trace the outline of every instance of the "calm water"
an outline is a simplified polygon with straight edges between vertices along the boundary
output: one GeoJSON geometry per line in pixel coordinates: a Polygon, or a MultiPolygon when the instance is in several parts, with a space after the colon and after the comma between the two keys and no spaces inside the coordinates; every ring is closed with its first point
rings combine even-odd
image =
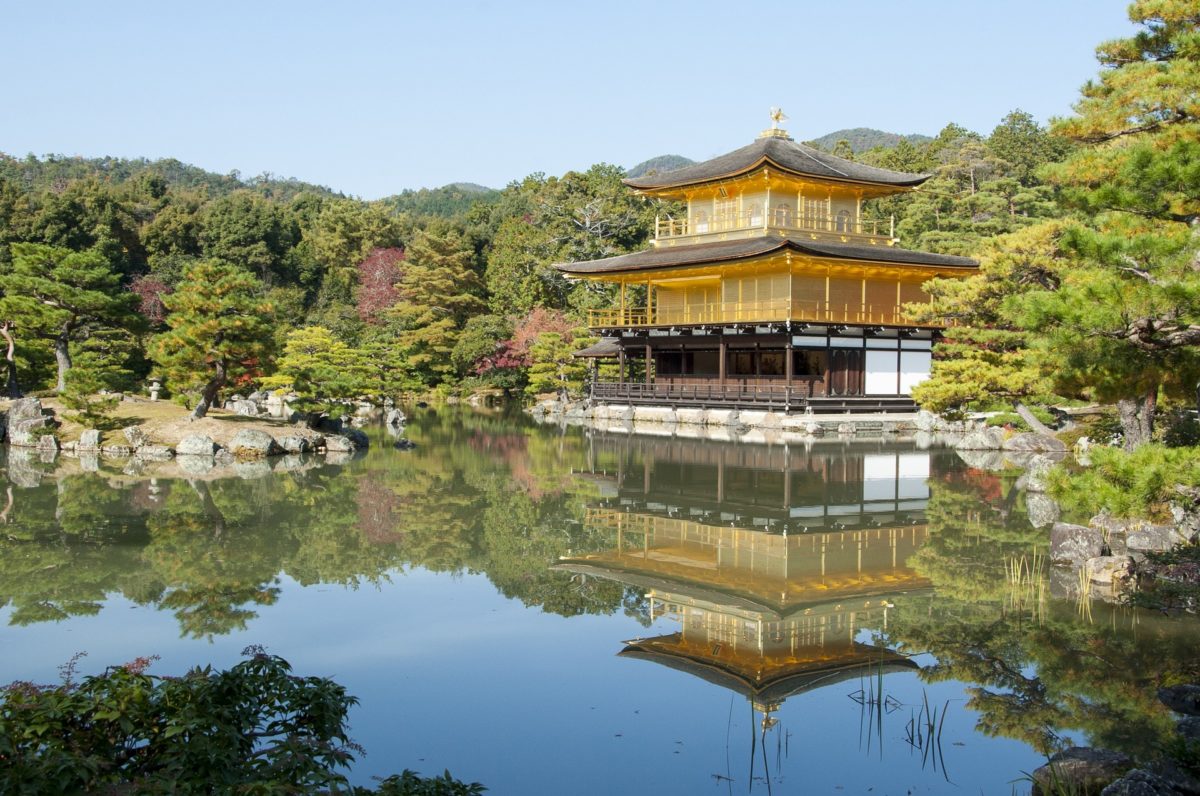
{"type": "Polygon", "coordinates": [[[483,782],[496,794],[579,793],[1012,793],[1054,748],[1075,742],[1148,753],[1173,726],[1153,697],[1156,685],[1200,678],[1200,635],[1195,624],[1057,598],[1071,588],[1045,567],[1046,530],[1035,529],[1011,481],[968,467],[953,452],[908,441],[826,441],[789,447],[561,431],[510,418],[418,409],[407,431],[417,450],[397,452],[379,430],[369,455],[339,467],[317,463],[217,480],[134,477],[115,469],[84,473],[72,459],[51,467],[9,458],[0,485],[0,680],[54,681],[58,666],[82,650],[86,673],[142,655],[159,654],[158,674],[178,673],[197,663],[227,666],[251,643],[288,658],[299,673],[333,676],[363,701],[352,715],[354,737],[368,752],[353,772],[359,782],[408,767],[483,782]]]}

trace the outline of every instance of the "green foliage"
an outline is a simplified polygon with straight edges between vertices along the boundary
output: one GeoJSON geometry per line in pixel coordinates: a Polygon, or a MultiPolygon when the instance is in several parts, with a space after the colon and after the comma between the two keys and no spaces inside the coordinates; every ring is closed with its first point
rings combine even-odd
{"type": "Polygon", "coordinates": [[[914,387],[913,398],[931,411],[943,411],[975,403],[1050,395],[1053,385],[1045,365],[1031,353],[1031,337],[1010,318],[1008,308],[1015,295],[1058,285],[1070,262],[1061,242],[1069,227],[1052,220],[1000,238],[988,244],[980,256],[980,273],[965,280],[937,279],[925,284],[933,300],[928,306],[915,308],[923,318],[954,324],[945,331],[945,340],[937,347],[930,379],[914,387]]]}
{"type": "Polygon", "coordinates": [[[1079,516],[1091,516],[1104,510],[1117,517],[1149,518],[1166,516],[1168,502],[1176,497],[1176,486],[1200,486],[1200,448],[1171,448],[1151,442],[1131,452],[1111,447],[1095,447],[1088,453],[1092,465],[1078,472],[1072,472],[1063,465],[1054,468],[1048,480],[1051,494],[1069,511],[1079,516]]]}
{"type": "MultiPolygon", "coordinates": [[[[227,793],[376,792],[366,788],[350,788],[343,772],[359,750],[348,737],[347,712],[358,701],[336,683],[326,678],[294,676],[286,660],[248,647],[248,658],[225,671],[197,667],[181,677],[157,677],[144,673],[153,659],[142,658],[75,683],[72,664],[65,669],[64,682],[56,687],[17,683],[0,692],[0,790],[10,794],[56,792],[189,793],[227,793]]],[[[430,781],[409,772],[383,782],[378,792],[392,794],[478,794],[482,786],[457,782],[448,774],[430,781]]]]}
{"type": "Polygon", "coordinates": [[[485,275],[493,312],[500,315],[523,315],[536,305],[561,309],[597,306],[610,300],[611,287],[587,281],[572,283],[552,267],[555,263],[588,260],[617,255],[642,248],[650,236],[656,205],[634,195],[621,181],[624,173],[617,167],[601,163],[584,172],[570,172],[558,178],[536,174],[507,187],[484,221],[494,232],[485,275]]]}
{"type": "Polygon", "coordinates": [[[1193,96],[1200,81],[1200,51],[1196,46],[1196,4],[1188,0],[1140,0],[1129,7],[1129,16],[1142,29],[1133,37],[1107,42],[1096,50],[1104,71],[1084,88],[1074,116],[1057,122],[1053,132],[1081,145],[1064,161],[1045,170],[1069,203],[1088,217],[1088,225],[1074,230],[1067,242],[1079,260],[1056,288],[1030,292],[1013,303],[1016,322],[1036,334],[1042,354],[1052,365],[1056,380],[1075,389],[1087,389],[1100,399],[1128,402],[1122,412],[1126,445],[1133,447],[1149,440],[1158,393],[1183,397],[1193,394],[1200,372],[1200,242],[1192,231],[1200,215],[1200,115],[1193,96]]]}
{"type": "Polygon", "coordinates": [[[429,216],[450,219],[464,219],[476,204],[487,204],[496,201],[499,191],[472,183],[453,183],[439,188],[412,190],[406,190],[397,195],[381,200],[381,204],[388,206],[396,213],[403,213],[415,216],[429,216]]]}
{"type": "Polygon", "coordinates": [[[845,141],[852,152],[865,152],[870,150],[894,148],[902,143],[919,146],[932,140],[929,136],[917,134],[902,135],[870,128],[859,127],[835,131],[805,143],[832,153],[839,142],[845,141]]]}
{"type": "Polygon", "coordinates": [[[404,352],[407,366],[424,386],[433,386],[451,379],[455,372],[453,354],[461,331],[469,318],[482,312],[486,305],[481,297],[484,289],[472,267],[472,254],[460,236],[452,232],[421,231],[407,248],[407,259],[399,287],[400,299],[391,312],[398,347],[404,352]]]}
{"type": "Polygon", "coordinates": [[[529,350],[530,361],[529,378],[526,393],[530,395],[564,391],[572,396],[582,392],[587,376],[587,363],[574,357],[573,352],[594,342],[596,338],[588,338],[584,330],[577,330],[576,334],[570,336],[555,332],[545,332],[537,336],[529,350]]]}
{"type": "Polygon", "coordinates": [[[200,391],[201,399],[195,406],[200,417],[215,400],[218,391],[230,381],[259,369],[268,351],[272,307],[262,299],[262,285],[252,274],[238,267],[218,261],[202,261],[188,267],[174,293],[163,300],[169,312],[166,320],[169,330],[153,338],[150,354],[164,374],[173,393],[200,391]]]}
{"type": "MultiPolygon", "coordinates": [[[[987,426],[994,427],[1010,426],[1020,431],[1030,431],[1029,426],[1021,416],[1015,413],[1005,412],[988,417],[985,422],[987,426]]],[[[1047,425],[1052,425],[1058,420],[1052,413],[1043,407],[1032,405],[1029,409],[1038,420],[1047,425]]]]}
{"type": "Polygon", "coordinates": [[[263,379],[261,383],[265,389],[285,389],[293,391],[299,396],[298,406],[309,412],[324,412],[333,417],[339,417],[346,412],[344,401],[357,398],[372,391],[370,378],[371,370],[365,351],[351,347],[334,336],[328,329],[316,325],[295,330],[287,336],[282,355],[276,362],[277,373],[263,379]]]}
{"type": "Polygon", "coordinates": [[[116,328],[137,329],[140,320],[134,311],[138,297],[121,289],[119,276],[108,261],[97,251],[77,252],[44,245],[18,243],[12,245],[13,261],[11,268],[0,274],[0,318],[13,322],[19,346],[44,346],[42,353],[24,357],[26,363],[48,360],[51,350],[58,363],[57,390],[66,389],[65,375],[71,368],[70,346],[97,331],[116,328]]]}
{"type": "Polygon", "coordinates": [[[89,367],[75,366],[68,372],[66,389],[60,396],[61,401],[70,412],[64,415],[68,419],[86,427],[106,429],[114,426],[112,415],[120,400],[119,396],[98,394],[106,387],[105,373],[89,367]]]}

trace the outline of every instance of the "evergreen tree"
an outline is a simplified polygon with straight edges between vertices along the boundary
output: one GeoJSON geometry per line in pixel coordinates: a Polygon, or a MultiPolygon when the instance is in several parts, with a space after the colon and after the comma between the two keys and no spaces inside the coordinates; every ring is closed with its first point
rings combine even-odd
{"type": "Polygon", "coordinates": [[[1074,117],[1058,121],[1053,131],[1083,145],[1049,173],[1072,205],[1093,217],[1088,227],[1078,230],[1068,242],[1080,259],[1057,290],[1030,292],[1013,310],[1020,324],[1035,333],[1040,349],[1062,383],[1118,403],[1128,449],[1149,441],[1159,393],[1194,396],[1200,376],[1200,104],[1200,15],[1196,0],[1140,0],[1130,5],[1130,19],[1143,27],[1134,37],[1104,43],[1096,50],[1103,69],[1099,79],[1085,85],[1074,117]]]}
{"type": "Polygon", "coordinates": [[[174,293],[163,298],[169,313],[166,319],[169,330],[153,338],[151,356],[161,366],[175,392],[199,390],[199,398],[192,412],[192,418],[202,418],[216,401],[219,392],[229,381],[258,367],[267,353],[272,307],[262,299],[262,284],[248,271],[220,261],[202,261],[188,267],[174,293]]]}
{"type": "Polygon", "coordinates": [[[104,257],[96,251],[75,252],[52,246],[22,243],[12,245],[14,260],[10,270],[0,275],[0,317],[12,324],[14,337],[47,342],[52,346],[57,366],[56,389],[60,392],[66,388],[66,375],[72,366],[71,345],[98,328],[111,327],[136,328],[140,319],[134,311],[138,298],[121,288],[119,276],[104,257]]]}
{"type": "Polygon", "coordinates": [[[442,233],[423,231],[417,234],[407,252],[407,262],[399,285],[400,299],[390,313],[397,328],[397,344],[406,354],[407,364],[421,382],[429,387],[451,378],[455,368],[452,357],[460,332],[469,318],[484,311],[485,305],[481,297],[482,289],[478,276],[472,269],[472,252],[455,232],[442,233]]]}
{"type": "Polygon", "coordinates": [[[309,412],[324,412],[336,418],[345,412],[342,401],[357,398],[369,390],[368,379],[369,368],[365,353],[336,338],[328,329],[317,325],[294,330],[287,336],[282,356],[276,362],[277,372],[261,381],[266,389],[280,388],[289,389],[298,394],[300,406],[309,412]]]}

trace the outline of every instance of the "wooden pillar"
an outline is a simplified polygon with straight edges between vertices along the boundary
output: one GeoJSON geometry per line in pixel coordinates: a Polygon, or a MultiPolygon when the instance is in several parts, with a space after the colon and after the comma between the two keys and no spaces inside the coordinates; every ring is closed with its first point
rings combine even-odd
{"type": "Polygon", "coordinates": [[[650,384],[652,380],[651,376],[652,368],[652,350],[648,341],[645,346],[645,383],[650,384]]]}
{"type": "Polygon", "coordinates": [[[623,346],[619,348],[619,383],[625,383],[627,372],[626,353],[623,346]]]}
{"type": "Polygon", "coordinates": [[[794,359],[793,339],[789,328],[785,343],[785,405],[784,409],[785,413],[790,411],[794,373],[794,359]]]}
{"type": "Polygon", "coordinates": [[[724,386],[726,382],[727,366],[727,355],[728,351],[727,344],[723,336],[719,343],[719,385],[724,386]]]}

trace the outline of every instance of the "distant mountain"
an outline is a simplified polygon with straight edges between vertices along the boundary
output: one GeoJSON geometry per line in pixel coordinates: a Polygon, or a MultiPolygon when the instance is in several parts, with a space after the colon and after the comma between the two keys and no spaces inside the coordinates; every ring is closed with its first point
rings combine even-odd
{"type": "Polygon", "coordinates": [[[652,173],[662,173],[672,171],[693,164],[697,162],[679,155],[669,154],[655,157],[638,164],[627,171],[626,177],[631,178],[640,177],[652,173]]]}
{"type": "Polygon", "coordinates": [[[93,178],[114,184],[145,178],[154,178],[172,188],[206,188],[211,196],[220,196],[242,189],[251,189],[265,196],[285,201],[302,192],[312,193],[323,196],[343,196],[329,188],[267,173],[251,178],[244,178],[236,171],[224,176],[171,158],[154,160],[106,157],[92,158],[58,155],[18,158],[0,153],[0,178],[7,179],[29,190],[59,190],[67,184],[76,180],[93,178]]]}
{"type": "Polygon", "coordinates": [[[848,141],[852,150],[856,153],[863,152],[878,147],[889,148],[896,147],[903,139],[913,144],[925,143],[933,139],[929,136],[917,134],[902,135],[870,128],[853,128],[835,131],[806,143],[819,149],[831,152],[839,141],[844,139],[848,141]]]}
{"type": "Polygon", "coordinates": [[[475,183],[459,182],[436,188],[409,189],[380,200],[384,205],[392,207],[397,211],[416,215],[452,218],[465,216],[471,207],[478,202],[493,202],[499,195],[499,191],[475,183]]]}

